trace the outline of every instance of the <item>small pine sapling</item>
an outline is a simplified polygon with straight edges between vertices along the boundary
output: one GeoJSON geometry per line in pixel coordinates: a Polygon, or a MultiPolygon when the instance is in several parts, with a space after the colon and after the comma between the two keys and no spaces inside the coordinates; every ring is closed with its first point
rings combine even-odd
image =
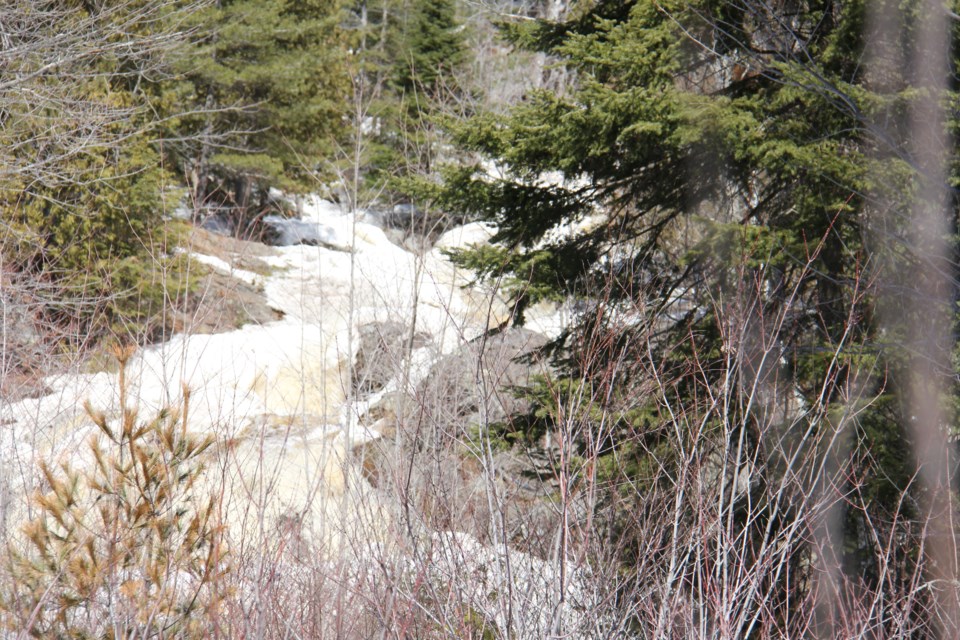
{"type": "Polygon", "coordinates": [[[45,638],[194,638],[209,637],[216,623],[217,610],[225,594],[225,580],[229,567],[216,494],[204,495],[197,482],[203,467],[202,456],[213,445],[213,438],[186,432],[189,392],[185,387],[182,405],[176,409],[164,408],[150,421],[140,421],[138,409],[127,405],[126,367],[134,349],[118,347],[120,410],[119,425],[87,403],[86,412],[99,431],[90,438],[91,464],[52,466],[40,463],[48,492],[38,492],[32,499],[40,514],[24,526],[24,549],[12,549],[9,557],[16,588],[0,600],[7,627],[45,638]]]}

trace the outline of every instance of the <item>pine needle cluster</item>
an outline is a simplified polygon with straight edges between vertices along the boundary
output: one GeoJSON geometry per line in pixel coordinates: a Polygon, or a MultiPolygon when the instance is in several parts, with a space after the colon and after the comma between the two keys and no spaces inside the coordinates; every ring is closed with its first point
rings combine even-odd
{"type": "Polygon", "coordinates": [[[47,489],[32,498],[39,515],[24,525],[25,545],[9,554],[16,589],[0,600],[0,612],[9,628],[43,638],[209,638],[224,591],[229,564],[216,495],[204,495],[197,484],[202,467],[202,457],[214,440],[186,432],[189,396],[186,388],[181,407],[162,409],[154,418],[141,422],[138,410],[127,406],[126,365],[132,355],[132,348],[117,348],[116,355],[120,364],[119,387],[121,413],[118,424],[87,403],[86,412],[99,431],[89,441],[92,465],[61,464],[56,468],[40,464],[47,489]]]}

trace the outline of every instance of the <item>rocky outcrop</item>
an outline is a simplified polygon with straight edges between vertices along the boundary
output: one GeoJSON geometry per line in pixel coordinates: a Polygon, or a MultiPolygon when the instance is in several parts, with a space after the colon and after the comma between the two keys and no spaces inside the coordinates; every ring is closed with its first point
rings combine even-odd
{"type": "Polygon", "coordinates": [[[539,352],[549,339],[528,329],[512,328],[464,343],[452,353],[436,359],[420,382],[406,386],[393,384],[375,397],[364,415],[364,423],[382,436],[356,448],[354,455],[362,464],[363,477],[390,503],[413,501],[416,513],[427,514],[429,528],[455,528],[491,542],[493,529],[512,542],[522,542],[524,550],[541,555],[554,538],[559,523],[553,499],[556,487],[550,459],[511,449],[495,435],[491,441],[487,436],[519,414],[529,412],[530,404],[513,393],[550,369],[539,352]]]}
{"type": "Polygon", "coordinates": [[[359,342],[352,373],[353,391],[362,398],[378,392],[402,375],[404,368],[404,361],[409,355],[409,351],[429,347],[432,343],[428,334],[421,332],[411,335],[410,326],[394,321],[385,321],[361,325],[358,330],[359,342]]]}
{"type": "Polygon", "coordinates": [[[549,341],[545,336],[523,328],[510,328],[492,335],[480,337],[464,345],[455,353],[441,358],[433,367],[418,391],[418,397],[428,410],[432,419],[443,424],[461,424],[486,425],[502,421],[511,416],[526,413],[529,407],[527,402],[516,397],[512,390],[528,386],[535,376],[547,373],[548,366],[538,352],[549,341]]]}

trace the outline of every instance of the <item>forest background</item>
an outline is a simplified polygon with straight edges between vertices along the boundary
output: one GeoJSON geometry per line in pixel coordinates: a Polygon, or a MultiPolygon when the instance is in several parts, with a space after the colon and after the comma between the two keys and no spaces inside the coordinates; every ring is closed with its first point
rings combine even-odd
{"type": "MultiPolygon", "coordinates": [[[[107,343],[155,343],[177,330],[176,312],[188,304],[195,271],[180,246],[195,222],[214,212],[229,217],[237,234],[256,239],[266,214],[296,215],[296,207],[277,195],[324,194],[350,211],[414,207],[423,237],[463,221],[490,221],[497,229],[490,243],[452,253],[452,260],[503,290],[513,311],[501,330],[522,325],[528,309],[545,302],[575,309],[575,323],[541,350],[552,372],[510,392],[524,401],[522,414],[476,425],[488,446],[548,460],[546,498],[556,506],[544,533],[564,568],[568,559],[593,572],[601,603],[572,628],[557,614],[543,631],[559,637],[947,637],[960,626],[960,556],[956,525],[956,248],[957,11],[950,3],[852,0],[770,3],[751,0],[611,1],[533,5],[420,0],[349,3],[327,0],[12,0],[0,9],[0,272],[4,325],[1,387],[78,354],[102,353],[107,343]],[[42,332],[20,332],[25,319],[42,332]]],[[[393,634],[497,636],[499,627],[473,608],[459,608],[455,633],[437,594],[412,593],[404,624],[379,622],[393,634]]],[[[51,575],[40,570],[18,623],[37,611],[51,575]]],[[[212,633],[220,609],[210,603],[198,632],[212,633]]],[[[538,547],[518,529],[503,541],[527,550],[538,547]]],[[[442,518],[437,507],[423,507],[423,519],[442,518]]]]}

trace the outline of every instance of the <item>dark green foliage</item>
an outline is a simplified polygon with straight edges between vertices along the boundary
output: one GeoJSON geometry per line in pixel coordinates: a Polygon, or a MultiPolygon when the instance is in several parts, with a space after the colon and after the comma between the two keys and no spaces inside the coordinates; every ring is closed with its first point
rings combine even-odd
{"type": "MultiPolygon", "coordinates": [[[[866,233],[864,221],[882,195],[886,206],[906,211],[911,203],[910,168],[892,156],[895,137],[878,135],[870,123],[905,99],[906,85],[896,93],[871,93],[856,62],[863,48],[861,4],[806,4],[793,34],[721,3],[667,4],[639,2],[599,4],[595,10],[562,26],[535,25],[512,30],[517,41],[546,47],[579,72],[576,86],[567,94],[538,93],[503,118],[475,117],[457,132],[460,144],[498,159],[510,173],[507,179],[454,180],[447,195],[480,217],[499,224],[498,240],[528,258],[545,253],[579,255],[584,259],[555,261],[553,278],[537,271],[537,282],[551,282],[562,295],[581,293],[596,275],[610,272],[597,258],[630,265],[633,276],[652,282],[664,277],[664,264],[685,265],[668,276],[674,287],[706,275],[714,282],[733,282],[746,268],[758,271],[756,277],[778,277],[791,285],[802,275],[796,297],[821,313],[823,322],[801,320],[792,335],[807,346],[834,344],[849,328],[847,320],[856,302],[851,291],[866,233]],[[550,238],[551,231],[595,210],[601,204],[607,219],[599,231],[550,238]],[[547,186],[540,178],[558,171],[571,182],[547,186]],[[759,41],[775,37],[784,40],[779,49],[766,51],[759,41]],[[804,35],[806,56],[795,56],[792,42],[804,35]],[[691,38],[712,44],[706,51],[691,38]]],[[[529,278],[528,261],[519,256],[487,268],[529,278]]],[[[851,327],[860,336],[869,335],[869,325],[851,327]]]]}
{"type": "Polygon", "coordinates": [[[50,301],[47,312],[56,322],[72,324],[79,332],[78,339],[90,340],[108,331],[123,331],[126,322],[137,326],[150,320],[162,321],[163,305],[189,288],[184,269],[186,258],[170,256],[167,252],[175,245],[178,234],[161,219],[166,208],[160,193],[170,178],[158,168],[158,157],[148,145],[131,143],[129,149],[114,153],[88,154],[75,167],[77,183],[48,186],[33,183],[5,203],[4,215],[16,239],[7,250],[19,267],[60,290],[59,299],[50,301]]]}
{"type": "Polygon", "coordinates": [[[189,113],[175,121],[170,136],[179,141],[169,146],[176,151],[176,161],[193,192],[195,206],[210,205],[234,207],[249,216],[268,207],[268,192],[271,186],[296,193],[315,187],[317,176],[322,174],[341,132],[346,86],[344,42],[340,30],[340,4],[335,0],[224,0],[192,17],[198,28],[198,39],[189,58],[183,60],[182,80],[167,87],[166,99],[177,111],[189,113]]]}
{"type": "MultiPolygon", "coordinates": [[[[461,253],[456,260],[484,275],[507,281],[517,309],[552,295],[580,301],[583,323],[567,337],[569,386],[617,373],[617,386],[607,398],[621,398],[623,413],[659,406],[685,407],[683,425],[709,425],[715,408],[703,400],[718,389],[736,389],[737,402],[751,409],[724,419],[740,428],[765,461],[763,487],[781,483],[784,462],[775,457],[806,450],[804,412],[789,412],[796,391],[805,407],[879,396],[858,411],[851,455],[859,462],[850,479],[861,493],[850,517],[863,527],[865,514],[906,513],[900,500],[917,500],[905,435],[901,387],[883,388],[886,376],[905,367],[897,336],[878,331],[877,307],[890,293],[871,285],[881,262],[901,273],[926,257],[911,254],[901,242],[922,180],[906,135],[908,109],[924,95],[895,61],[864,61],[867,50],[894,51],[902,61],[912,57],[919,3],[910,3],[893,43],[870,29],[863,2],[803,2],[786,11],[760,3],[635,1],[594,3],[561,24],[525,22],[504,27],[512,42],[556,55],[578,76],[563,93],[539,92],[504,116],[477,116],[455,130],[461,147],[494,159],[506,176],[452,174],[442,199],[498,226],[502,249],[486,247],[461,253]],[[757,380],[769,382],[781,399],[771,406],[754,397],[757,380]],[[652,366],[660,369],[660,386],[642,395],[628,392],[648,380],[652,366]],[[597,211],[601,220],[579,231],[568,226],[597,211]],[[757,363],[761,348],[777,347],[765,356],[777,364],[757,363]],[[772,406],[785,413],[777,425],[772,406]],[[734,352],[739,366],[728,366],[734,352]]],[[[638,440],[614,445],[629,476],[652,464],[668,468],[662,444],[627,428],[638,440]]],[[[913,298],[911,282],[891,302],[905,332],[931,302],[913,298]]],[[[853,524],[847,527],[863,558],[878,550],[854,535],[853,524]]],[[[875,580],[878,567],[865,561],[856,570],[875,580]]]]}
{"type": "Polygon", "coordinates": [[[51,3],[43,8],[58,20],[39,23],[19,44],[25,49],[50,46],[63,64],[45,64],[42,56],[24,56],[15,61],[21,80],[0,90],[4,168],[0,173],[0,248],[5,268],[18,273],[18,280],[32,282],[44,325],[52,329],[46,337],[65,349],[88,345],[111,333],[150,339],[159,335],[165,322],[165,306],[191,287],[185,274],[186,258],[173,253],[178,233],[164,221],[179,197],[172,175],[163,169],[144,91],[154,74],[163,75],[162,59],[182,43],[168,33],[165,20],[183,19],[181,2],[160,5],[147,1],[111,5],[51,3]]]}
{"type": "Polygon", "coordinates": [[[394,82],[399,91],[410,103],[410,109],[416,108],[420,103],[425,109],[429,100],[434,99],[444,92],[444,84],[448,89],[456,86],[454,73],[466,58],[466,52],[462,26],[456,19],[454,3],[450,0],[416,0],[402,24],[395,44],[396,58],[394,65],[394,82]]]}
{"type": "MultiPolygon", "coordinates": [[[[448,112],[461,112],[467,97],[460,86],[460,76],[469,56],[466,44],[465,26],[457,20],[455,4],[449,0],[418,0],[402,5],[386,0],[376,6],[362,3],[358,10],[361,25],[354,39],[359,54],[355,64],[355,91],[364,90],[362,112],[372,126],[358,133],[363,139],[364,156],[361,162],[366,197],[388,206],[398,202],[416,202],[422,210],[430,201],[424,200],[415,181],[426,176],[432,179],[445,139],[439,123],[448,112]]],[[[434,221],[427,219],[425,223],[430,226],[434,221]]]]}

